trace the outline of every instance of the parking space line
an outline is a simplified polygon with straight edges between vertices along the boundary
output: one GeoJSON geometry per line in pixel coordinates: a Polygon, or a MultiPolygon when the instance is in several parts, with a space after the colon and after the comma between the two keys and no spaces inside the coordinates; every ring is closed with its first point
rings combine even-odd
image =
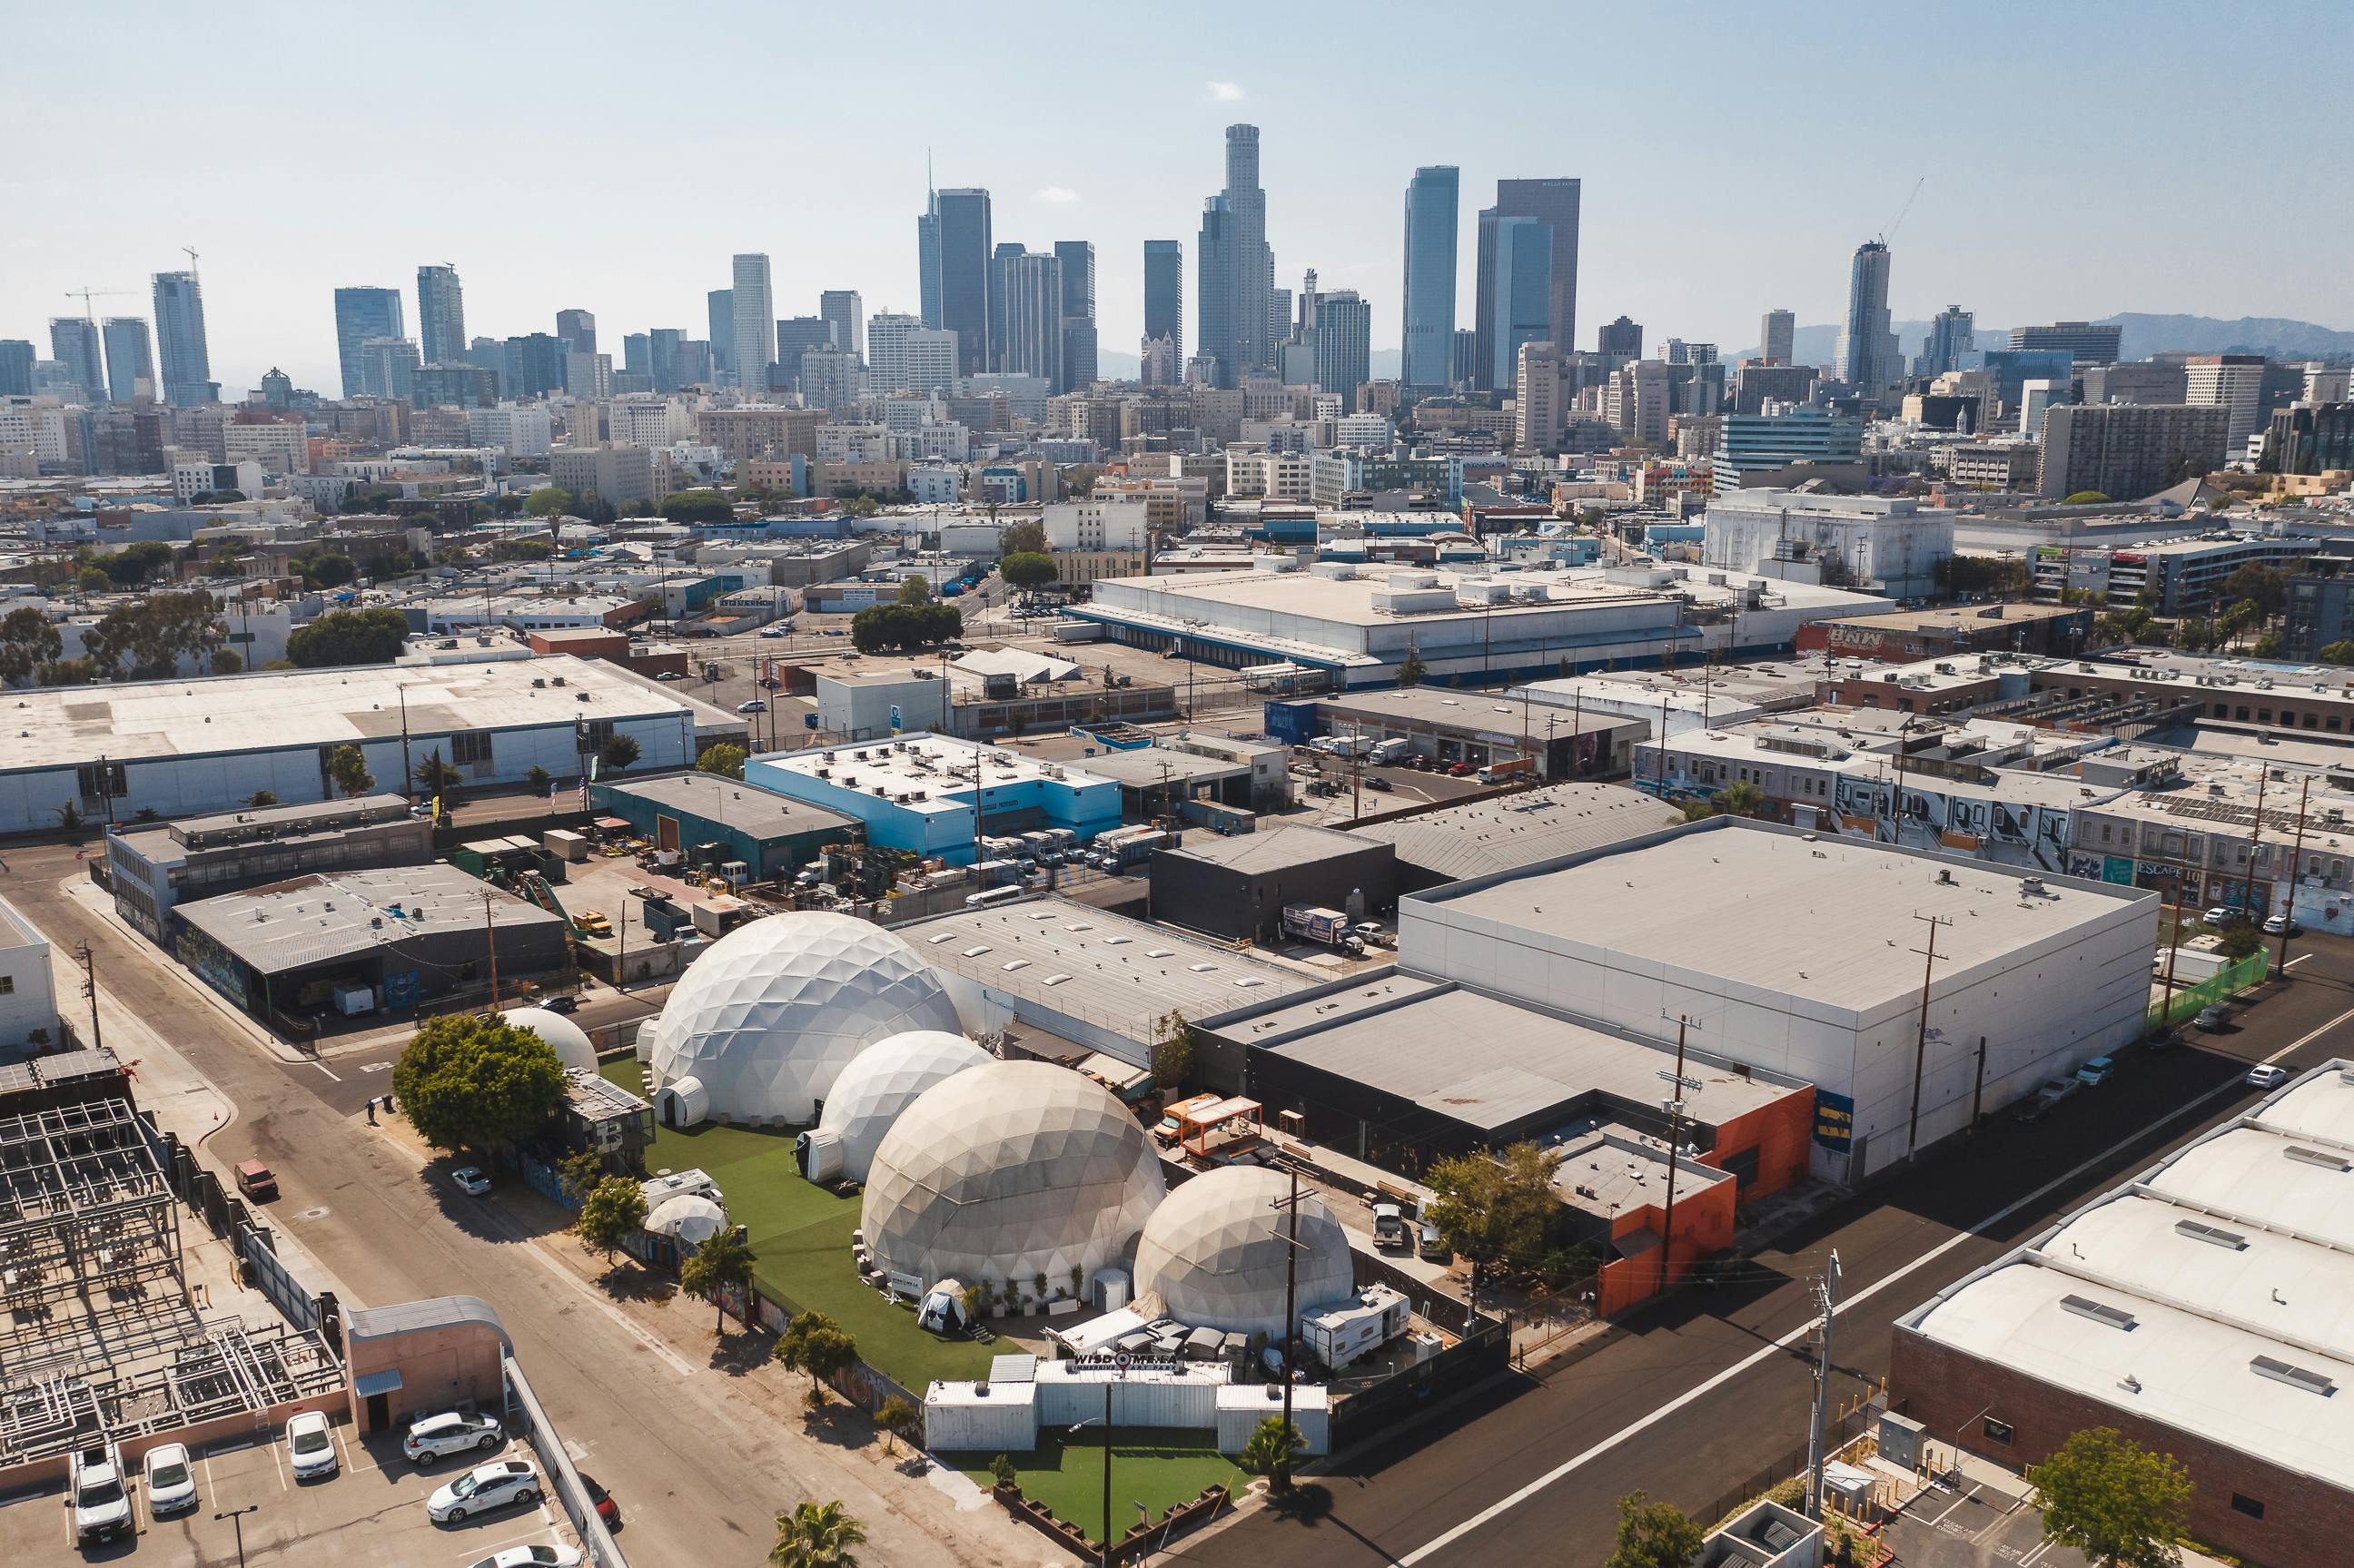
{"type": "Polygon", "coordinates": [[[270,1457],[282,1490],[290,1489],[285,1469],[280,1459],[278,1452],[279,1445],[274,1442],[269,1445],[270,1457]]]}
{"type": "Polygon", "coordinates": [[[332,1071],[322,1063],[314,1061],[311,1064],[333,1081],[339,1083],[343,1081],[340,1075],[332,1071]]]}
{"type": "Polygon", "coordinates": [[[2049,1553],[2057,1542],[2046,1537],[2020,1559],[2020,1568],[2032,1568],[2035,1563],[2049,1553]]]}
{"type": "Polygon", "coordinates": [[[1978,1484],[1973,1484],[1969,1490],[1958,1496],[1948,1507],[1935,1517],[1925,1521],[1927,1525],[1934,1527],[1939,1524],[1951,1514],[1977,1497],[1981,1486],[1978,1484]]]}
{"type": "Polygon", "coordinates": [[[2284,970],[2290,969],[2306,961],[2314,955],[2308,952],[2290,960],[2284,966],[2284,970]]]}

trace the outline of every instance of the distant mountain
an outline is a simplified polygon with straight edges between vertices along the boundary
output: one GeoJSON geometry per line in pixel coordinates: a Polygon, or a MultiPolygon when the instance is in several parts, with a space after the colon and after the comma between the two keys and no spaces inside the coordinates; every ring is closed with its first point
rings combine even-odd
{"type": "MultiPolygon", "coordinates": [[[[2126,360],[2145,359],[2160,353],[2254,353],[2285,359],[2354,357],[2354,334],[2292,319],[2244,317],[2230,321],[2196,315],[2127,313],[2101,317],[2101,323],[2121,325],[2120,356],[2126,360]]],[[[1794,333],[1793,357],[1801,364],[1833,364],[1840,328],[1838,324],[1799,326],[1794,333]]],[[[1906,358],[1920,352],[1931,323],[1916,320],[1893,323],[1906,358]]],[[[1975,326],[1976,346],[1983,349],[2007,346],[2009,329],[1979,323],[1975,326]]],[[[1754,344],[1724,357],[1734,360],[1757,355],[1761,350],[1754,344]]]]}

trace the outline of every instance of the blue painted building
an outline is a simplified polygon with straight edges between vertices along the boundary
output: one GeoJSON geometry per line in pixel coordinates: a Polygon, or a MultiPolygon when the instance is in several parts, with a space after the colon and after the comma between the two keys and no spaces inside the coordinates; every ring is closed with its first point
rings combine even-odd
{"type": "Polygon", "coordinates": [[[896,739],[762,756],[747,761],[746,784],[857,820],[871,844],[962,864],[975,860],[976,839],[1047,828],[1068,829],[1083,842],[1121,822],[1119,784],[1078,768],[940,735],[920,734],[896,739]]]}

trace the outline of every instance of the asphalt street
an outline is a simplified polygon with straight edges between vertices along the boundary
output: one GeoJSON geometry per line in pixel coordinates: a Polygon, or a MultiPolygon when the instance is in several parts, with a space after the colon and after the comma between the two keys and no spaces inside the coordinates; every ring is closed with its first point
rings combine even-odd
{"type": "Polygon", "coordinates": [[[2000,1117],[1958,1145],[1925,1153],[1918,1168],[1824,1212],[1741,1269],[1742,1283],[1696,1290],[1626,1320],[1621,1336],[1583,1359],[1551,1371],[1503,1375],[1313,1477],[1292,1510],[1257,1512],[1172,1554],[1188,1563],[1321,1568],[1540,1563],[1597,1564],[1612,1551],[1616,1499],[1638,1487],[1696,1512],[1805,1441],[1812,1390],[1811,1288],[1836,1248],[1845,1285],[1833,1342],[1834,1392],[1850,1396],[1877,1385],[1888,1368],[1891,1323],[1944,1284],[1996,1257],[2078,1204],[2261,1097],[2240,1082],[2252,1062],[2276,1059],[2294,1068],[2320,1064],[2354,1044],[2354,941],[2315,937],[2295,946],[2291,984],[2271,987],[2224,1034],[2191,1034],[2169,1052],[2126,1052],[2116,1076],[2031,1127],[2000,1117]]]}

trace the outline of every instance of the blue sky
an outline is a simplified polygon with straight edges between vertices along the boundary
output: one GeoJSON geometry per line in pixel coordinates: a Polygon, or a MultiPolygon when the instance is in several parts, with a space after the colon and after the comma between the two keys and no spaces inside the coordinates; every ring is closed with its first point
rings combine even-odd
{"type": "Polygon", "coordinates": [[[604,348],[650,325],[704,330],[704,299],[740,249],[770,253],[779,314],[813,313],[820,289],[857,287],[870,310],[917,307],[914,231],[929,145],[940,183],[991,188],[999,240],[1097,242],[1104,346],[1131,351],[1140,328],[1141,240],[1184,241],[1190,330],[1199,204],[1221,181],[1223,126],[1258,123],[1279,283],[1309,268],[1372,302],[1376,349],[1397,344],[1403,188],[1417,164],[1462,168],[1461,324],[1469,325],[1471,221],[1500,175],[1582,177],[1581,335],[1623,311],[1651,333],[1747,346],[1766,307],[1828,323],[1842,306],[1849,255],[1928,179],[1893,244],[1892,308],[1902,318],[1961,302],[1989,325],[2127,311],[2289,316],[2354,329],[2354,126],[2343,68],[2354,52],[2354,5],[2275,4],[1713,5],[962,5],[477,4],[28,6],[7,16],[13,157],[0,186],[0,335],[46,340],[69,287],[131,289],[98,313],[151,314],[146,278],[200,250],[216,376],[239,388],[272,364],[334,392],[333,287],[398,285],[414,320],[417,264],[457,264],[472,335],[548,330],[560,306],[593,310],[604,348]]]}

